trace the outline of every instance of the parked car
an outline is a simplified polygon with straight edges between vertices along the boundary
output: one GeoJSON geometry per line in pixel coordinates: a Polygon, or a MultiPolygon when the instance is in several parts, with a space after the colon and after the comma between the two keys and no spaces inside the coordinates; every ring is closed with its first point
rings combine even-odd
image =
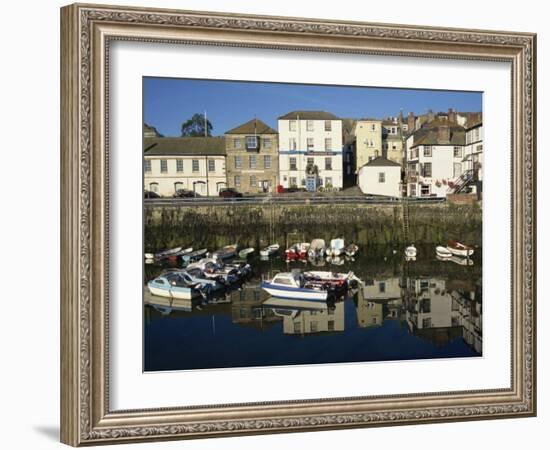
{"type": "Polygon", "coordinates": [[[174,198],[192,198],[197,196],[195,192],[193,191],[188,190],[184,189],[178,189],[173,195],[174,198]]]}
{"type": "Polygon", "coordinates": [[[144,191],[144,198],[147,199],[153,199],[160,198],[160,195],[152,191],[144,191]]]}
{"type": "Polygon", "coordinates": [[[233,188],[228,188],[220,190],[219,195],[220,197],[227,198],[242,198],[243,194],[237,191],[233,188]]]}

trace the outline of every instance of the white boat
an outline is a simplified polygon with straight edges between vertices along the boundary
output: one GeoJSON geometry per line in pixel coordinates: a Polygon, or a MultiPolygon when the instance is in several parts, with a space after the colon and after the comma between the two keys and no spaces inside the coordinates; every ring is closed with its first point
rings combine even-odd
{"type": "Polygon", "coordinates": [[[228,245],[212,253],[212,258],[216,259],[221,260],[232,258],[236,256],[238,247],[236,243],[232,245],[228,245]]]}
{"type": "Polygon", "coordinates": [[[333,288],[339,288],[347,286],[347,282],[352,279],[354,275],[351,271],[347,273],[341,273],[329,271],[308,271],[303,273],[304,278],[308,282],[321,285],[325,285],[329,286],[333,288]]]}
{"type": "Polygon", "coordinates": [[[246,248],[240,251],[239,252],[239,257],[245,259],[249,256],[254,253],[255,249],[253,248],[246,248]]]}
{"type": "Polygon", "coordinates": [[[467,257],[471,256],[474,252],[473,248],[467,245],[461,243],[455,240],[449,240],[448,243],[447,248],[453,255],[467,257]]]}
{"type": "Polygon", "coordinates": [[[308,250],[308,257],[311,258],[315,258],[325,253],[326,245],[325,241],[322,239],[313,239],[308,250]]]}
{"type": "Polygon", "coordinates": [[[171,272],[157,277],[148,283],[147,286],[151,294],[156,296],[189,300],[197,296],[200,292],[200,283],[195,283],[184,277],[179,273],[175,272],[171,272]]]}
{"type": "Polygon", "coordinates": [[[417,252],[417,250],[415,246],[411,244],[411,245],[406,247],[404,252],[406,257],[411,258],[413,257],[416,258],[417,252]]]}
{"type": "Polygon", "coordinates": [[[272,256],[278,252],[280,248],[280,244],[272,244],[260,250],[260,255],[266,257],[272,256]]]}
{"type": "Polygon", "coordinates": [[[207,249],[203,247],[203,249],[196,250],[182,255],[181,256],[182,263],[185,265],[196,261],[200,259],[207,253],[207,249]]]}
{"type": "Polygon", "coordinates": [[[331,239],[329,248],[326,251],[327,256],[337,256],[341,255],[344,251],[345,243],[344,244],[344,239],[341,238],[331,239]]]}
{"type": "Polygon", "coordinates": [[[440,257],[441,258],[451,258],[453,255],[451,251],[445,247],[441,246],[436,246],[436,255],[440,257]]]}
{"type": "Polygon", "coordinates": [[[261,282],[261,288],[268,292],[271,296],[279,298],[296,299],[302,299],[311,301],[326,302],[329,293],[327,289],[322,289],[314,287],[308,283],[300,272],[281,272],[274,276],[271,280],[261,282]]]}
{"type": "Polygon", "coordinates": [[[344,265],[345,261],[345,256],[328,256],[326,259],[328,263],[339,266],[344,265]]]}
{"type": "Polygon", "coordinates": [[[453,255],[453,256],[449,258],[450,261],[456,264],[464,266],[472,266],[475,262],[471,259],[466,257],[462,257],[453,255]]]}
{"type": "Polygon", "coordinates": [[[355,255],[359,250],[359,249],[358,245],[351,243],[353,244],[347,245],[344,251],[347,256],[351,257],[355,255]]]}

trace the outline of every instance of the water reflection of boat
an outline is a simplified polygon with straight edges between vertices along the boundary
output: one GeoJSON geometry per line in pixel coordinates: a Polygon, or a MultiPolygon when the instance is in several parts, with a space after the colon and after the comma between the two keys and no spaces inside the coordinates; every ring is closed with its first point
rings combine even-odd
{"type": "Polygon", "coordinates": [[[304,310],[313,311],[326,311],[328,307],[326,302],[310,301],[303,299],[284,299],[276,297],[270,297],[262,303],[262,307],[272,309],[277,316],[284,317],[295,317],[299,312],[304,310]]]}
{"type": "Polygon", "coordinates": [[[447,248],[453,255],[467,257],[465,256],[470,256],[474,253],[474,249],[471,247],[467,245],[461,243],[455,240],[449,240],[448,243],[447,248]]]}
{"type": "Polygon", "coordinates": [[[345,254],[350,257],[354,256],[359,250],[359,249],[358,245],[351,243],[353,244],[348,245],[344,250],[345,254]]]}
{"type": "Polygon", "coordinates": [[[452,256],[449,260],[454,263],[460,265],[467,266],[471,266],[475,263],[474,262],[472,259],[463,257],[456,256],[452,256]]]}
{"type": "Polygon", "coordinates": [[[327,262],[333,265],[341,266],[342,265],[345,263],[345,259],[344,257],[336,256],[327,256],[326,261],[327,259],[327,262]]]}
{"type": "Polygon", "coordinates": [[[275,254],[279,251],[281,245],[277,244],[272,244],[260,250],[260,256],[267,257],[269,257],[275,254]]]}

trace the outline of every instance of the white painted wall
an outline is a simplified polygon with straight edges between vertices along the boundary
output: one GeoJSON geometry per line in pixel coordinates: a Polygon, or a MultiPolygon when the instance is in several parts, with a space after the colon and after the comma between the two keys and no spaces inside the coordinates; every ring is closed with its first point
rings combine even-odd
{"type": "Polygon", "coordinates": [[[372,166],[366,165],[359,170],[358,179],[358,185],[362,192],[366,194],[399,197],[401,196],[401,166],[372,166]],[[380,173],[384,173],[384,182],[380,182],[380,173]]]}

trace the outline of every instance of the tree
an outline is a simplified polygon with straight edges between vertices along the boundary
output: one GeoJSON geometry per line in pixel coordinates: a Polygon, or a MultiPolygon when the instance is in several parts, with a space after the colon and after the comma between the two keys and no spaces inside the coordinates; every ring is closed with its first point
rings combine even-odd
{"type": "Polygon", "coordinates": [[[206,119],[204,114],[196,113],[192,116],[193,117],[182,123],[181,128],[181,135],[182,137],[186,136],[197,137],[211,136],[213,127],[209,120],[206,119]],[[205,135],[205,123],[207,131],[205,135]]]}

